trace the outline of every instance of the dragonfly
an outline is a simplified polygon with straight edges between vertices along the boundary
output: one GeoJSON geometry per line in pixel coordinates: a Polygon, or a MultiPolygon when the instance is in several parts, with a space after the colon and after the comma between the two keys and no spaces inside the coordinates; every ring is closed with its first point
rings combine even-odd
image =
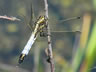
{"type": "MultiPolygon", "coordinates": [[[[48,24],[47,26],[46,21],[48,21],[48,17],[47,19],[46,16],[42,15],[40,15],[38,19],[37,18],[36,22],[33,23],[35,24],[32,24],[33,20],[33,13],[32,4],[31,7],[31,17],[28,25],[32,32],[32,33],[29,39],[22,52],[21,53],[20,58],[19,56],[18,64],[21,64],[24,60],[25,58],[28,54],[31,48],[38,36],[39,34],[41,38],[42,37],[47,37],[48,36],[47,31],[48,31],[47,28],[48,24]]],[[[63,20],[63,22],[77,19],[80,19],[80,17],[74,17],[67,19],[63,20]]],[[[56,32],[56,31],[52,31],[55,32],[56,32]]],[[[59,31],[57,31],[57,32],[58,32],[59,31]]],[[[62,32],[62,31],[61,30],[61,32],[62,32]]]]}

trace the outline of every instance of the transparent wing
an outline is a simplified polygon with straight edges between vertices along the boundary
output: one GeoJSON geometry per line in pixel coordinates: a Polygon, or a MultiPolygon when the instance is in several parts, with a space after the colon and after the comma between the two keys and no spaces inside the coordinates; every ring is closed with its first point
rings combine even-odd
{"type": "Polygon", "coordinates": [[[28,24],[31,30],[33,31],[34,27],[34,23],[33,25],[34,21],[34,16],[32,4],[31,2],[31,7],[30,16],[30,20],[28,24]]]}
{"type": "Polygon", "coordinates": [[[60,33],[65,32],[74,32],[82,30],[81,29],[82,23],[80,22],[82,22],[80,18],[78,17],[72,17],[74,18],[70,18],[63,20],[58,21],[60,20],[55,21],[57,20],[53,21],[55,20],[49,20],[50,31],[53,32],[62,32],[60,33]],[[78,21],[78,19],[79,19],[79,20],[78,21]]]}
{"type": "Polygon", "coordinates": [[[26,26],[27,27],[31,30],[29,31],[33,31],[34,29],[34,15],[32,5],[32,4],[31,2],[30,9],[30,15],[28,16],[22,15],[21,13],[21,15],[24,19],[24,23],[26,26]]]}

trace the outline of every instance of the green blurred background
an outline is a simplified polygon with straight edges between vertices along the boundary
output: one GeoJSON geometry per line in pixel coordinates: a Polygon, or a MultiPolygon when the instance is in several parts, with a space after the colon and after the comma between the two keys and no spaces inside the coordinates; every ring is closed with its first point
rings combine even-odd
{"type": "MultiPolygon", "coordinates": [[[[95,69],[96,63],[96,54],[95,56],[96,50],[96,13],[95,15],[96,9],[96,0],[48,0],[49,10],[49,23],[52,33],[51,32],[53,52],[55,65],[55,72],[96,72],[96,67],[95,69]],[[76,16],[81,16],[81,19],[79,20],[72,20],[64,22],[62,20],[73,17],[78,17],[76,16]],[[59,32],[54,32],[54,31],[58,31],[59,32]]],[[[34,13],[34,22],[40,15],[44,15],[44,1],[42,0],[0,0],[0,14],[1,16],[6,15],[10,17],[11,16],[17,17],[18,18],[22,20],[20,21],[10,21],[2,19],[0,19],[0,72],[45,72],[50,72],[50,66],[46,61],[45,49],[48,48],[47,39],[48,38],[42,38],[38,37],[38,38],[32,47],[32,48],[29,54],[25,59],[23,63],[18,67],[15,66],[19,63],[18,62],[19,56],[21,53],[29,38],[31,34],[31,32],[28,26],[27,25],[30,20],[31,10],[31,2],[33,7],[34,13]]]]}

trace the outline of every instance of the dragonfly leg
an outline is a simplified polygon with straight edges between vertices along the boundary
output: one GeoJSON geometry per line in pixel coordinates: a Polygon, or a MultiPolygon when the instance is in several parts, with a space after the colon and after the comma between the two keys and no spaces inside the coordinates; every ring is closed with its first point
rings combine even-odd
{"type": "Polygon", "coordinates": [[[40,37],[47,37],[49,35],[47,33],[41,32],[40,33],[40,37]]]}

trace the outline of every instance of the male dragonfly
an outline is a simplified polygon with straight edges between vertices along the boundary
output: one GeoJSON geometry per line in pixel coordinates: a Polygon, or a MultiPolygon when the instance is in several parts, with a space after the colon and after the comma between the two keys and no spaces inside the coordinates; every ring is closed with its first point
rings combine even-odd
{"type": "MultiPolygon", "coordinates": [[[[33,19],[33,11],[32,11],[32,6],[31,6],[31,17],[29,22],[29,24],[28,24],[31,30],[33,31],[19,58],[19,61],[18,62],[20,64],[23,62],[24,59],[27,56],[34,42],[34,43],[39,33],[40,34],[40,37],[46,37],[48,35],[46,31],[47,31],[47,25],[46,25],[46,22],[48,19],[44,15],[41,15],[41,16],[40,15],[36,22],[34,22],[34,25],[32,24],[33,20],[32,19],[33,19]]],[[[73,18],[65,19],[65,20],[63,20],[63,22],[71,20],[80,19],[80,17],[73,17],[73,18]]],[[[53,32],[57,32],[52,30],[53,32]]],[[[62,32],[61,30],[60,32],[62,32]]],[[[51,27],[53,27],[51,26],[51,27]]],[[[52,28],[53,29],[53,28],[52,28]]],[[[58,31],[57,31],[58,32],[58,31]]]]}

